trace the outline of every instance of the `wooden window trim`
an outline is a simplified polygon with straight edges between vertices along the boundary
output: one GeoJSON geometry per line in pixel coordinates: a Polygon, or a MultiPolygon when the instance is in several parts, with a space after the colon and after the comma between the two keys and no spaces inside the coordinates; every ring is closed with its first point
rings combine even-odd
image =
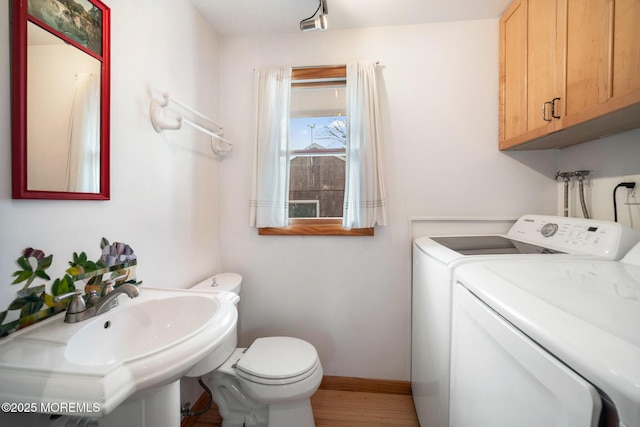
{"type": "Polygon", "coordinates": [[[342,219],[290,219],[288,227],[278,228],[272,227],[258,228],[259,235],[304,235],[333,236],[374,236],[374,227],[368,228],[348,229],[342,228],[342,219]]]}
{"type": "Polygon", "coordinates": [[[305,67],[293,68],[291,76],[292,81],[301,80],[328,79],[333,79],[346,78],[346,65],[339,65],[335,66],[328,66],[324,67],[320,66],[316,67],[305,67]]]}
{"type": "MultiPolygon", "coordinates": [[[[280,228],[268,227],[258,229],[260,235],[301,235],[332,236],[374,236],[374,228],[347,229],[343,228],[341,219],[314,218],[310,219],[299,218],[295,219],[290,219],[287,227],[280,228]]],[[[301,67],[292,69],[292,87],[308,87],[317,86],[334,85],[336,79],[346,78],[346,65],[338,65],[335,66],[301,67]],[[320,81],[310,82],[304,80],[322,80],[327,78],[327,82],[320,81]]],[[[343,149],[340,154],[345,154],[343,149]]],[[[321,151],[326,154],[326,150],[321,151]]]]}

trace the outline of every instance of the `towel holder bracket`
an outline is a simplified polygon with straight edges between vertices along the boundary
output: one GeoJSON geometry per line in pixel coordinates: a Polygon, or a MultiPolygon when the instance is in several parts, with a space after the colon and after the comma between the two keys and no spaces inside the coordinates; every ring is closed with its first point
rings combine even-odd
{"type": "Polygon", "coordinates": [[[168,93],[164,92],[162,101],[152,98],[150,104],[150,119],[152,126],[157,133],[161,133],[165,130],[178,130],[182,128],[183,123],[187,123],[198,130],[212,136],[211,148],[215,155],[224,155],[230,153],[233,149],[233,142],[223,137],[223,127],[217,123],[195,110],[171,97],[168,93]],[[209,122],[215,130],[212,130],[180,115],[176,115],[175,122],[169,122],[164,119],[164,109],[169,105],[170,101],[180,105],[193,113],[209,122]],[[212,139],[216,139],[215,144],[212,139]]]}

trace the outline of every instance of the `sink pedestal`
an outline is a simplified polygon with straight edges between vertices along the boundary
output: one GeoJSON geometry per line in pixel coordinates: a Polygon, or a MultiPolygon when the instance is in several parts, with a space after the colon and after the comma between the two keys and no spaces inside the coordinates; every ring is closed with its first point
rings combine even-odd
{"type": "Polygon", "coordinates": [[[105,417],[99,420],[99,427],[120,427],[124,426],[149,427],[179,427],[181,422],[180,405],[180,393],[179,380],[154,390],[147,390],[142,398],[138,398],[132,401],[123,403],[111,413],[105,417]]]}

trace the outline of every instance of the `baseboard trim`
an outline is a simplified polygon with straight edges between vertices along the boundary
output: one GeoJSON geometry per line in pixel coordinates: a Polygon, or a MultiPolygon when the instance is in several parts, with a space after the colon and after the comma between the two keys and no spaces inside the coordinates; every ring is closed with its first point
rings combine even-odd
{"type": "MultiPolygon", "coordinates": [[[[402,395],[412,395],[410,381],[390,380],[335,376],[324,376],[319,389],[356,392],[380,393],[402,395]]],[[[193,406],[192,411],[197,412],[202,410],[206,407],[208,400],[208,395],[204,392],[193,406]]],[[[197,421],[199,417],[196,416],[182,418],[181,427],[192,427],[197,421]]],[[[217,407],[214,402],[211,407],[217,407]]]]}
{"type": "Polygon", "coordinates": [[[323,389],[345,391],[378,393],[407,395],[411,395],[411,383],[408,381],[393,380],[375,379],[351,377],[333,376],[324,376],[320,388],[323,389]]]}

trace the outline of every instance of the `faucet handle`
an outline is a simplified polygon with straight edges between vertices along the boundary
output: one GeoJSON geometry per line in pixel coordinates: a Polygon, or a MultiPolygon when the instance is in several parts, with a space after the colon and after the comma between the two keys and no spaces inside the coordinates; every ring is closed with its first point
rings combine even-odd
{"type": "Polygon", "coordinates": [[[85,302],[88,307],[91,306],[95,305],[100,299],[95,289],[92,289],[86,297],[87,297],[85,302]]]}
{"type": "Polygon", "coordinates": [[[118,280],[124,279],[127,277],[127,273],[119,276],[112,278],[107,279],[102,282],[105,284],[102,296],[104,296],[113,291],[114,291],[114,283],[117,283],[118,280]]]}
{"type": "Polygon", "coordinates": [[[83,290],[76,290],[71,292],[55,296],[54,295],[53,301],[56,303],[68,298],[72,298],[67,308],[67,312],[70,314],[80,313],[86,310],[86,304],[83,297],[83,290]]]}
{"type": "Polygon", "coordinates": [[[113,280],[108,280],[104,282],[104,288],[102,294],[103,297],[112,292],[113,290],[114,292],[113,280]]]}

